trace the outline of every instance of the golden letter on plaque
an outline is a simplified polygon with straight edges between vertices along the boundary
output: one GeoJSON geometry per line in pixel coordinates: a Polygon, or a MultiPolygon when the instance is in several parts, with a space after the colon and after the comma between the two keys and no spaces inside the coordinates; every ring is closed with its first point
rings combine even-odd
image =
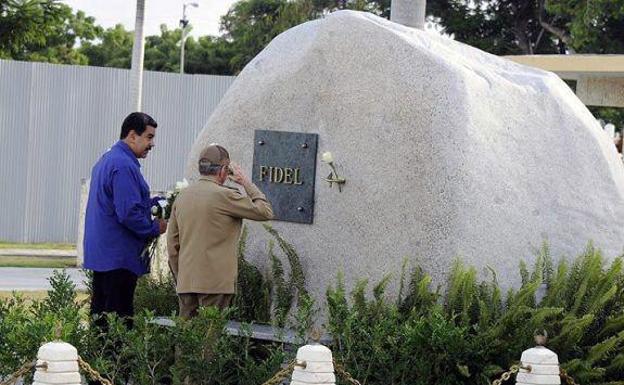
{"type": "Polygon", "coordinates": [[[285,168],[284,171],[284,182],[282,183],[289,184],[293,184],[293,169],[291,168],[285,168]]]}
{"type": "Polygon", "coordinates": [[[284,178],[284,172],[283,168],[279,167],[276,167],[275,170],[275,177],[274,181],[277,183],[282,183],[284,178]]]}
{"type": "Polygon", "coordinates": [[[269,176],[268,174],[268,170],[267,166],[260,166],[260,181],[263,181],[265,177],[269,176]]]}
{"type": "Polygon", "coordinates": [[[296,168],[294,171],[294,184],[297,185],[301,185],[304,183],[301,181],[300,168],[296,168]]]}

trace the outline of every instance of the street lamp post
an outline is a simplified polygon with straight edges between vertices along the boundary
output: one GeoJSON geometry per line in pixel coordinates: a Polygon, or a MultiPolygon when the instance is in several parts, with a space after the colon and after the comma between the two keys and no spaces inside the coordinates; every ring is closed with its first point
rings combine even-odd
{"type": "Polygon", "coordinates": [[[180,74],[184,74],[185,41],[187,36],[186,33],[189,22],[186,16],[186,9],[188,5],[195,7],[199,7],[198,3],[195,2],[183,3],[183,15],[180,21],[180,25],[182,30],[181,47],[180,58],[180,74]]]}

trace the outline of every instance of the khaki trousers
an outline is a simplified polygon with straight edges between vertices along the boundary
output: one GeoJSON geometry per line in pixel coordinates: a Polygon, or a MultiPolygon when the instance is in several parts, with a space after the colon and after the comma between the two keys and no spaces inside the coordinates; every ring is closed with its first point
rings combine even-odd
{"type": "Polygon", "coordinates": [[[183,318],[188,319],[196,316],[199,307],[215,306],[221,309],[223,309],[229,306],[234,295],[232,294],[213,294],[191,293],[178,293],[180,312],[180,316],[183,318]]]}

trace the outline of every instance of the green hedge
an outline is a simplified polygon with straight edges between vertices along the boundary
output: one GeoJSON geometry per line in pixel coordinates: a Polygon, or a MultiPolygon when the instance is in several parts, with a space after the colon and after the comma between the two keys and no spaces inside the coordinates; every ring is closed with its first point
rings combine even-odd
{"type": "MultiPolygon", "coordinates": [[[[546,246],[542,249],[532,270],[520,263],[521,288],[503,293],[492,270],[490,279],[479,281],[475,269],[456,262],[443,289],[431,287],[431,279],[420,266],[408,271],[406,263],[400,278],[399,296],[388,296],[385,291],[389,277],[376,284],[369,293],[367,281],[361,281],[348,293],[340,278],[327,290],[328,328],[334,339],[332,349],[336,358],[363,384],[486,384],[519,360],[522,351],[533,346],[533,336],[536,329],[546,329],[550,337],[547,346],[558,354],[563,367],[581,384],[624,384],[624,277],[622,257],[607,264],[599,252],[590,245],[583,254],[569,262],[562,261],[555,265],[546,246]]],[[[0,373],[6,375],[33,358],[41,342],[53,340],[58,324],[61,338],[75,345],[84,358],[120,385],[128,376],[133,384],[180,383],[186,378],[197,384],[260,384],[278,370],[281,362],[290,357],[282,345],[256,343],[247,336],[235,338],[222,332],[228,318],[267,313],[252,310],[253,300],[267,304],[267,287],[271,287],[271,298],[281,295],[271,308],[272,322],[285,321],[284,307],[297,302],[288,322],[303,336],[313,316],[314,305],[304,290],[290,290],[303,283],[303,271],[294,271],[287,280],[279,263],[273,263],[273,275],[252,279],[262,291],[245,296],[252,303],[242,301],[247,310],[233,309],[224,313],[206,308],[192,321],[177,320],[176,327],[164,327],[150,322],[154,313],[144,309],[135,318],[135,327],[129,331],[114,317],[109,320],[111,327],[107,336],[98,335],[88,320],[86,304],[77,303],[74,288],[65,274],[57,273],[51,280],[53,288],[46,299],[29,304],[18,296],[0,302],[0,373]],[[106,355],[116,346],[124,347],[115,356],[106,355]]],[[[142,295],[154,294],[151,306],[160,305],[163,297],[171,301],[171,283],[149,284],[142,295]]],[[[285,254],[297,255],[285,242],[281,247],[285,254]]]]}
{"type": "MultiPolygon", "coordinates": [[[[133,328],[129,331],[124,322],[113,316],[108,317],[109,332],[101,335],[88,318],[88,307],[86,303],[78,303],[74,286],[66,273],[57,271],[51,279],[52,287],[47,298],[41,301],[29,302],[18,296],[5,300],[0,300],[0,377],[10,375],[23,364],[33,360],[42,343],[59,339],[68,342],[77,347],[79,354],[96,369],[117,384],[131,383],[135,385],[174,384],[190,383],[202,385],[215,384],[259,384],[271,377],[288,357],[282,345],[259,343],[251,340],[249,328],[243,330],[243,337],[231,336],[224,332],[224,327],[230,316],[229,312],[221,312],[214,308],[202,309],[197,317],[189,321],[174,318],[175,327],[159,325],[153,322],[153,313],[146,311],[135,315],[133,328]]],[[[25,383],[30,383],[31,378],[27,378],[25,383]]]]}
{"type": "Polygon", "coordinates": [[[599,251],[590,246],[570,264],[562,260],[555,268],[547,246],[543,247],[533,271],[529,272],[523,263],[520,267],[522,287],[503,294],[493,272],[490,281],[478,282],[476,270],[456,262],[449,276],[445,291],[430,288],[431,278],[418,267],[413,269],[408,289],[395,301],[386,300],[384,292],[388,279],[376,284],[370,297],[366,292],[367,282],[362,280],[348,296],[341,280],[328,290],[329,328],[334,337],[334,354],[357,379],[368,384],[487,384],[519,360],[522,351],[534,346],[533,337],[536,329],[545,329],[551,337],[547,346],[558,354],[563,367],[581,384],[624,384],[624,354],[622,350],[624,339],[624,277],[621,257],[607,265],[599,251]],[[545,291],[542,301],[536,301],[538,288],[545,291]]]}

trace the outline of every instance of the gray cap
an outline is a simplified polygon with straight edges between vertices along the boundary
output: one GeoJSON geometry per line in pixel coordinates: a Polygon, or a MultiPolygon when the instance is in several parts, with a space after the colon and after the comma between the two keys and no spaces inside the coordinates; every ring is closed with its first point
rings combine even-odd
{"type": "Polygon", "coordinates": [[[223,166],[229,164],[229,154],[226,149],[219,145],[214,143],[209,145],[201,151],[199,159],[199,164],[206,166],[219,165],[223,166]]]}

